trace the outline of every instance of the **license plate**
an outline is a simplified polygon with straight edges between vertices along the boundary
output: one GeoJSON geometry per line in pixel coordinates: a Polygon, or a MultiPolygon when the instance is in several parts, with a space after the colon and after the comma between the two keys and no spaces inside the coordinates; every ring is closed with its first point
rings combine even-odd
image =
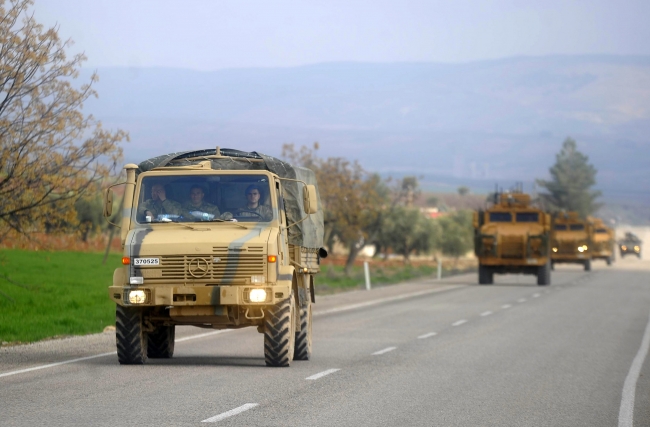
{"type": "Polygon", "coordinates": [[[140,266],[159,265],[160,263],[160,259],[158,258],[136,258],[134,259],[133,260],[133,265],[136,266],[140,266]]]}

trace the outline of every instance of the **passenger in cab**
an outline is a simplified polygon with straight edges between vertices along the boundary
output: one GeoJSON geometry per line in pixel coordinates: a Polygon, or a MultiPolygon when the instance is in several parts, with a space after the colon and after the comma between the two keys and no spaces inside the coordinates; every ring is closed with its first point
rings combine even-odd
{"type": "Polygon", "coordinates": [[[270,221],[273,217],[272,209],[268,206],[260,204],[260,200],[262,195],[261,188],[257,185],[254,184],[247,187],[245,193],[247,201],[247,204],[236,212],[234,216],[241,218],[250,218],[254,220],[270,221]]]}
{"type": "Polygon", "coordinates": [[[202,187],[198,185],[193,185],[190,190],[190,199],[182,205],[183,211],[183,217],[190,220],[194,219],[203,220],[211,220],[215,218],[220,219],[228,220],[232,218],[232,214],[228,212],[221,214],[217,206],[204,201],[205,193],[202,187]]]}

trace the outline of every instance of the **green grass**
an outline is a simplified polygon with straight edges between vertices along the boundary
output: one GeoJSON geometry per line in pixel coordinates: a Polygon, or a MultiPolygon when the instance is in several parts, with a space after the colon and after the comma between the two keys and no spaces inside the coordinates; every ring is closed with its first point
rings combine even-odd
{"type": "Polygon", "coordinates": [[[120,265],[121,254],[110,254],[105,266],[102,264],[103,254],[97,253],[26,251],[22,250],[0,250],[0,342],[31,342],[51,337],[84,334],[101,332],[107,325],[113,325],[115,321],[115,306],[108,296],[108,288],[112,283],[113,270],[120,265]]]}
{"type": "MultiPolygon", "coordinates": [[[[354,266],[349,277],[345,275],[343,266],[325,265],[321,265],[321,272],[315,279],[316,294],[322,294],[339,292],[354,289],[365,289],[365,280],[363,266],[354,266]]],[[[437,267],[428,265],[410,266],[412,265],[398,266],[374,266],[370,265],[371,286],[394,284],[413,279],[424,277],[429,277],[436,276],[437,272],[437,267]]],[[[443,268],[443,277],[447,276],[451,273],[459,273],[443,268]]]]}

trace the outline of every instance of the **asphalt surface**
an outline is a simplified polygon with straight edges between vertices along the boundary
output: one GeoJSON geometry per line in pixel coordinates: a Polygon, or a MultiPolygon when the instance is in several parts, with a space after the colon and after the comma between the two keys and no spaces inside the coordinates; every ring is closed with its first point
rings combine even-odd
{"type": "Polygon", "coordinates": [[[625,258],[609,268],[597,261],[592,272],[584,272],[579,266],[560,266],[552,273],[552,286],[538,287],[533,276],[497,276],[493,286],[477,286],[475,274],[459,276],[441,281],[425,280],[402,285],[319,298],[314,308],[314,351],[312,361],[295,361],[290,368],[268,368],[264,366],[262,335],[251,328],[220,333],[194,328],[178,328],[175,356],[169,360],[151,360],[144,366],[119,366],[115,353],[114,332],[0,349],[0,426],[60,425],[65,426],[200,426],[212,422],[226,426],[581,426],[650,425],[650,363],[641,350],[650,315],[650,262],[625,258]],[[633,398],[631,415],[619,417],[625,388],[633,398]]]}

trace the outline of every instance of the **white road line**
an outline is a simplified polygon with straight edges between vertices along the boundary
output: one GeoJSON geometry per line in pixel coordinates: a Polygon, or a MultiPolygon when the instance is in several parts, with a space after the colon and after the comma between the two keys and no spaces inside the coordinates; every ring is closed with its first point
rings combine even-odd
{"type": "Polygon", "coordinates": [[[452,326],[459,326],[467,322],[466,318],[461,320],[457,321],[452,324],[452,326]]]}
{"type": "Polygon", "coordinates": [[[541,295],[538,293],[536,293],[532,295],[533,298],[537,298],[541,295]]]}
{"type": "Polygon", "coordinates": [[[223,413],[201,421],[203,423],[212,423],[217,422],[229,417],[233,416],[251,409],[259,405],[256,403],[248,403],[239,407],[223,413]]]}
{"type": "Polygon", "coordinates": [[[331,374],[340,370],[341,369],[329,369],[325,371],[315,374],[306,378],[306,380],[316,380],[327,375],[331,374]]]}
{"type": "Polygon", "coordinates": [[[483,317],[493,314],[493,312],[491,311],[486,311],[482,313],[479,315],[483,317]]]}
{"type": "Polygon", "coordinates": [[[371,354],[373,355],[381,355],[394,350],[398,347],[389,347],[382,350],[378,351],[374,353],[371,354]]]}
{"type": "Polygon", "coordinates": [[[395,296],[393,297],[388,297],[356,304],[319,311],[313,313],[313,316],[317,316],[327,314],[340,312],[371,306],[387,302],[395,301],[409,298],[448,290],[460,287],[461,285],[449,285],[449,287],[434,289],[395,296]]]}
{"type": "MultiPolygon", "coordinates": [[[[105,353],[63,361],[44,365],[37,366],[20,370],[0,373],[0,378],[29,372],[38,370],[45,369],[67,364],[103,357],[115,355],[118,353],[116,352],[108,352],[110,353],[105,353]]],[[[231,330],[220,330],[191,336],[175,340],[176,343],[196,339],[227,332],[231,330]]]]}
{"type": "Polygon", "coordinates": [[[629,372],[625,380],[622,393],[621,405],[620,406],[618,427],[633,427],[633,423],[635,396],[636,385],[641,369],[650,347],[650,320],[649,318],[642,340],[640,348],[633,361],[629,372]]]}
{"type": "Polygon", "coordinates": [[[432,337],[438,334],[435,332],[431,332],[429,333],[428,333],[421,335],[416,338],[420,339],[424,339],[432,337]]]}
{"type": "Polygon", "coordinates": [[[525,298],[522,298],[516,301],[519,303],[523,303],[527,301],[525,298]]]}
{"type": "Polygon", "coordinates": [[[512,307],[513,306],[509,304],[505,304],[504,306],[503,304],[501,308],[503,309],[507,309],[512,307]]]}

